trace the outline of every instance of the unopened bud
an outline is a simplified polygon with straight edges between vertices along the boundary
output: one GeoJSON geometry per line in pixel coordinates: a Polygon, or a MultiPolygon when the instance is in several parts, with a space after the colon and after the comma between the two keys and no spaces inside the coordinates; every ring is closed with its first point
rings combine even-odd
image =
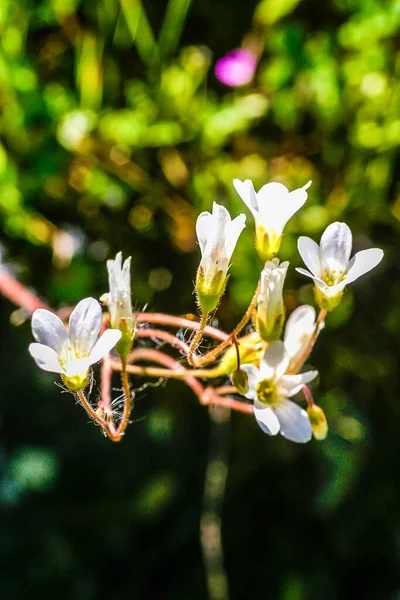
{"type": "MultiPolygon", "coordinates": [[[[257,332],[253,332],[237,340],[239,343],[239,350],[240,364],[245,364],[249,363],[258,364],[266,349],[266,344],[260,338],[257,332]]],[[[231,345],[226,350],[217,368],[218,375],[227,375],[238,369],[237,368],[237,351],[235,346],[231,345]]]]}
{"type": "Polygon", "coordinates": [[[319,406],[315,405],[308,407],[307,411],[310,421],[312,427],[313,435],[316,440],[321,441],[325,439],[328,433],[328,426],[325,414],[323,410],[319,406]]]}
{"type": "Polygon", "coordinates": [[[266,262],[263,270],[261,274],[261,282],[260,293],[258,297],[255,325],[260,337],[265,341],[269,342],[279,339],[283,326],[285,313],[283,299],[283,287],[289,263],[287,261],[280,264],[278,258],[271,261],[266,262]]]}
{"type": "Polygon", "coordinates": [[[243,370],[239,369],[232,372],[231,377],[232,381],[237,390],[239,394],[244,395],[248,392],[249,388],[248,379],[248,374],[243,370]]]}

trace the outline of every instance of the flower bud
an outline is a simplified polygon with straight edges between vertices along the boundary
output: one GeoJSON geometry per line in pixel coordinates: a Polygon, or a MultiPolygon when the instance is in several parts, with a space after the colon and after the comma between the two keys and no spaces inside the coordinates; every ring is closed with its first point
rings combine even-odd
{"type": "MultiPolygon", "coordinates": [[[[257,332],[253,332],[237,340],[239,343],[239,349],[240,365],[248,363],[258,364],[266,349],[266,345],[260,338],[257,332]]],[[[237,370],[237,351],[235,346],[231,345],[226,350],[217,368],[218,375],[227,375],[237,370]]]]}
{"type": "Polygon", "coordinates": [[[239,394],[243,395],[247,393],[249,389],[248,376],[244,370],[239,369],[232,372],[231,376],[232,382],[236,388],[239,394]]]}
{"type": "Polygon", "coordinates": [[[274,259],[265,263],[261,276],[261,288],[258,301],[255,323],[256,328],[261,338],[265,341],[269,342],[279,339],[283,326],[285,313],[283,299],[283,287],[289,262],[284,262],[279,265],[279,259],[274,259]]]}
{"type": "Polygon", "coordinates": [[[107,261],[107,267],[108,271],[110,292],[101,296],[101,301],[107,305],[110,316],[110,321],[111,327],[119,330],[122,334],[121,338],[116,347],[117,352],[120,354],[121,358],[125,358],[131,349],[135,333],[135,323],[133,318],[131,298],[130,266],[131,258],[127,258],[122,266],[122,253],[119,252],[114,260],[107,261]]]}
{"type": "Polygon", "coordinates": [[[307,408],[307,412],[311,423],[313,435],[316,440],[321,441],[325,439],[328,433],[328,426],[325,414],[321,408],[315,404],[307,408]]]}
{"type": "Polygon", "coordinates": [[[202,212],[199,216],[196,223],[196,231],[202,256],[196,279],[196,294],[200,308],[205,314],[215,310],[225,290],[227,279],[227,273],[232,254],[240,234],[245,226],[245,215],[242,214],[232,220],[226,208],[214,202],[212,213],[202,212]]]}

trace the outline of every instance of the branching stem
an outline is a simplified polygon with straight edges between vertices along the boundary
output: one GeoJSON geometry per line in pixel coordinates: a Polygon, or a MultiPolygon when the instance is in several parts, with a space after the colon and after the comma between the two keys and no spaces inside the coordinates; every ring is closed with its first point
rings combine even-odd
{"type": "Polygon", "coordinates": [[[256,306],[258,297],[260,292],[261,281],[260,279],[252,299],[244,315],[239,323],[230,335],[220,344],[212,350],[203,356],[197,357],[196,358],[195,366],[200,367],[214,361],[221,352],[232,343],[233,339],[241,332],[250,319],[256,306]]]}

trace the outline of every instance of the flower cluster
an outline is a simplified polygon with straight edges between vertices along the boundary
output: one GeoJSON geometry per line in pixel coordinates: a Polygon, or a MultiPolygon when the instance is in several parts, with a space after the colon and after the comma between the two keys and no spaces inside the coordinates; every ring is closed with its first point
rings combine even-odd
{"type": "MultiPolygon", "coordinates": [[[[321,310],[317,319],[313,306],[301,306],[290,315],[285,329],[283,342],[280,338],[285,318],[283,287],[289,263],[275,258],[279,251],[285,225],[306,201],[311,182],[291,192],[281,183],[267,183],[256,193],[250,180],[242,181],[235,179],[232,184],[253,215],[255,222],[255,244],[258,254],[264,265],[251,313],[258,338],[264,349],[263,357],[249,360],[238,351],[236,369],[232,369],[231,378],[238,392],[253,401],[255,417],[262,430],[272,436],[279,432],[286,438],[296,442],[307,442],[313,434],[318,439],[323,439],[328,431],[323,410],[315,404],[307,384],[317,377],[317,371],[299,372],[311,351],[318,335],[324,326],[325,314],[339,306],[346,285],[353,282],[378,264],[383,256],[382,250],[375,248],[360,251],[350,260],[352,241],[351,231],[345,223],[332,223],[322,235],[320,246],[310,238],[300,236],[298,244],[299,252],[309,270],[298,268],[299,272],[313,279],[316,302],[321,310]],[[301,390],[305,391],[308,407],[307,412],[290,399],[297,395],[301,390]]],[[[200,307],[207,312],[216,307],[225,288],[227,267],[240,233],[244,226],[244,214],[231,221],[226,210],[214,203],[213,214],[205,213],[198,218],[198,236],[202,257],[199,270],[206,267],[208,282],[219,281],[215,287],[212,305],[204,308],[204,289],[197,279],[196,290],[200,307]],[[234,234],[220,224],[222,211],[225,223],[233,224],[241,218],[241,226],[235,228],[234,234]],[[207,227],[203,226],[205,214],[207,214],[207,227]]]]}
{"type": "Polygon", "coordinates": [[[318,371],[303,368],[324,325],[326,315],[340,304],[346,286],[373,268],[382,260],[383,252],[376,248],[361,250],[351,258],[352,234],[347,224],[337,222],[328,226],[321,238],[320,245],[308,237],[299,237],[298,249],[307,269],[297,268],[298,272],[312,279],[319,313],[310,305],[298,306],[286,320],[283,289],[290,262],[280,262],[278,257],[284,229],[288,221],[306,202],[311,181],[291,192],[282,183],[267,183],[256,193],[251,180],[241,181],[234,179],[233,185],[253,216],[255,223],[255,247],[262,264],[259,283],[247,310],[235,329],[229,335],[208,326],[210,315],[215,312],[226,289],[229,268],[236,245],[245,226],[246,216],[241,214],[232,219],[226,208],[214,202],[212,212],[202,212],[197,219],[196,230],[201,256],[196,278],[195,290],[201,318],[199,323],[164,314],[132,313],[130,257],[123,262],[121,251],[107,263],[109,291],[100,298],[110,314],[103,316],[100,303],[92,298],[84,299],[72,310],[67,328],[55,313],[43,308],[36,310],[32,318],[32,330],[36,342],[29,345],[29,352],[41,369],[60,374],[67,389],[74,393],[89,415],[112,441],[120,441],[128,424],[133,399],[128,374],[183,379],[195,392],[203,404],[210,402],[253,413],[260,428],[269,435],[279,434],[291,441],[303,443],[314,437],[320,441],[326,437],[329,428],[323,411],[314,401],[308,385],[318,377],[318,371]],[[120,371],[124,395],[113,401],[110,396],[110,381],[101,389],[106,395],[93,406],[84,393],[90,382],[91,366],[103,359],[108,366],[105,371],[109,378],[113,370],[120,371]],[[131,351],[137,338],[147,337],[180,349],[192,370],[160,350],[141,346],[131,351]],[[151,330],[151,323],[167,326],[176,325],[194,330],[190,345],[164,329],[151,330]],[[204,334],[221,342],[203,355],[197,351],[204,334]],[[203,387],[202,380],[220,379],[230,377],[233,386],[203,387]],[[134,363],[143,360],[154,364],[145,367],[134,363]],[[252,329],[243,335],[243,330],[251,321],[252,329]],[[236,395],[240,400],[226,396],[224,392],[236,395]],[[148,322],[146,328],[139,327],[142,321],[148,322]],[[305,409],[297,402],[306,401],[305,409]],[[116,402],[119,410],[112,410],[116,402]]]}

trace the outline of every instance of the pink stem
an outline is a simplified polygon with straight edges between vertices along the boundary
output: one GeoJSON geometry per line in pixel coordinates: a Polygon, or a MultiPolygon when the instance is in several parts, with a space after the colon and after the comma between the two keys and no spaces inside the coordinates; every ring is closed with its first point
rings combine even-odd
{"type": "MultiPolygon", "coordinates": [[[[186,369],[178,362],[164,353],[153,349],[135,349],[129,356],[129,362],[132,363],[140,360],[153,361],[163,365],[173,370],[179,370],[186,371],[186,369]]],[[[203,386],[199,382],[195,377],[191,376],[188,371],[188,376],[183,381],[191,388],[201,401],[204,390],[203,386]]]]}
{"type": "Polygon", "coordinates": [[[43,308],[48,310],[52,310],[34,294],[27,289],[24,285],[20,283],[4,270],[5,269],[0,268],[0,292],[12,302],[26,311],[31,315],[37,308],[43,308]]]}
{"type": "MultiPolygon", "coordinates": [[[[223,398],[216,394],[214,388],[208,386],[205,390],[196,378],[190,375],[190,371],[188,371],[178,362],[167,355],[157,350],[149,349],[136,349],[130,353],[129,358],[130,363],[142,360],[153,361],[163,365],[173,370],[180,370],[189,372],[183,380],[193,391],[198,397],[201,405],[213,405],[220,406],[248,414],[253,414],[253,406],[233,399],[228,397],[223,398]]],[[[220,389],[225,392],[224,388],[220,389]]]]}
{"type": "Polygon", "coordinates": [[[243,403],[243,402],[235,400],[229,397],[221,397],[215,393],[215,389],[210,386],[206,388],[200,401],[204,405],[215,405],[223,407],[240,412],[248,414],[254,414],[254,409],[252,404],[243,403]]]}
{"type": "Polygon", "coordinates": [[[111,396],[111,383],[112,369],[108,354],[103,360],[101,364],[101,398],[106,408],[110,406],[111,396]]]}
{"type": "MultiPolygon", "coordinates": [[[[161,313],[144,313],[136,313],[134,316],[138,323],[151,323],[175,326],[179,328],[187,328],[195,330],[199,329],[200,323],[198,322],[183,318],[161,313]]],[[[230,336],[224,332],[210,326],[206,326],[203,333],[218,340],[223,341],[227,339],[230,336]]]]}
{"type": "Polygon", "coordinates": [[[309,407],[313,407],[314,405],[313,397],[310,390],[308,386],[304,384],[302,387],[302,390],[307,401],[309,407]]]}
{"type": "Polygon", "coordinates": [[[141,328],[136,331],[136,337],[147,338],[158,338],[174,347],[179,348],[184,355],[189,355],[189,348],[187,344],[178,338],[174,335],[166,331],[158,329],[149,329],[141,328]]]}

